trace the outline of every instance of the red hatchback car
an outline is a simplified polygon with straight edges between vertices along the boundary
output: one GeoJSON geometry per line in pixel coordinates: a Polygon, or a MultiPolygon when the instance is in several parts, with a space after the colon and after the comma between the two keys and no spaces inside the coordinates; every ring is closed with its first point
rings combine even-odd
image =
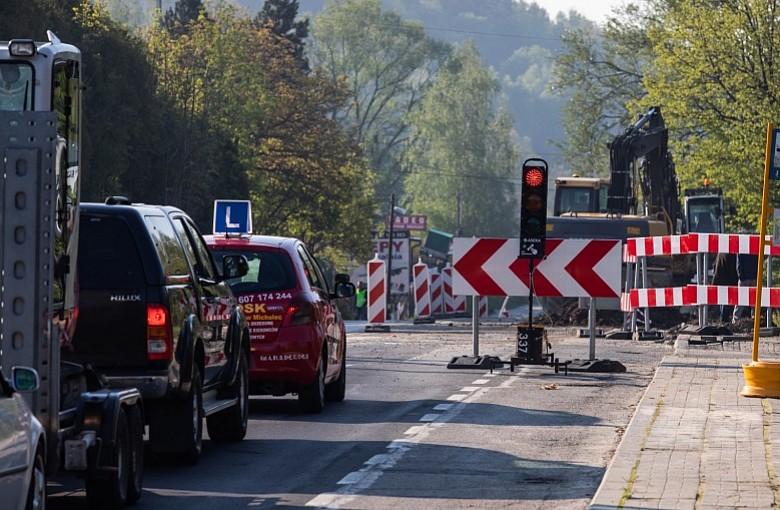
{"type": "Polygon", "coordinates": [[[297,393],[302,411],[312,413],[322,412],[326,401],[341,401],[345,398],[346,378],[346,334],[343,318],[334,300],[354,296],[355,288],[347,275],[337,274],[334,291],[316,260],[300,239],[258,235],[206,235],[205,239],[219,265],[223,255],[244,255],[250,267],[244,277],[227,281],[242,307],[250,328],[251,348],[249,379],[251,394],[280,396],[297,393]]]}

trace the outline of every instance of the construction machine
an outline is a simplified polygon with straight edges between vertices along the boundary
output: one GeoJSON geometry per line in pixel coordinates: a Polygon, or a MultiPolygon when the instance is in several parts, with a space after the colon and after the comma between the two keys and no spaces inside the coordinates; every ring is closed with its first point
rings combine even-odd
{"type": "Polygon", "coordinates": [[[0,225],[0,356],[3,367],[24,367],[38,379],[38,390],[24,396],[45,430],[45,470],[35,476],[53,475],[62,469],[73,471],[85,481],[90,508],[119,508],[137,501],[142,496],[144,412],[141,394],[135,388],[107,389],[98,373],[85,366],[60,360],[60,348],[69,344],[78,315],[76,265],[79,230],[79,204],[82,113],[81,53],[76,47],[62,42],[49,30],[45,43],[23,38],[0,42],[0,161],[3,165],[0,192],[3,204],[0,225]]]}
{"type": "Polygon", "coordinates": [[[721,233],[725,231],[723,194],[721,189],[710,187],[707,179],[704,187],[685,190],[683,205],[680,201],[679,185],[672,156],[668,148],[668,131],[658,106],[652,108],[634,124],[610,143],[610,178],[584,177],[561,177],[556,179],[552,218],[548,218],[548,237],[569,238],[590,238],[625,239],[631,237],[659,236],[697,232],[721,233]]]}

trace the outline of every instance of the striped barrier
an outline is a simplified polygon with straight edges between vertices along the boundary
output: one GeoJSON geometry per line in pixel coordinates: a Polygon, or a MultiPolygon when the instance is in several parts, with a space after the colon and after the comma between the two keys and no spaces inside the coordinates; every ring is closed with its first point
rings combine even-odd
{"type": "Polygon", "coordinates": [[[386,320],[386,277],[385,262],[381,260],[375,254],[375,258],[368,262],[367,267],[367,298],[368,322],[371,324],[383,324],[386,320]]]}
{"type": "MultiPolygon", "coordinates": [[[[682,254],[707,253],[758,254],[760,246],[760,239],[758,235],[739,234],[719,234],[694,233],[684,235],[644,237],[630,238],[626,240],[626,248],[624,252],[624,262],[632,262],[632,257],[678,255],[682,254]]],[[[771,246],[772,236],[766,236],[765,255],[780,256],[780,246],[771,246]]]]}
{"type": "MultiPolygon", "coordinates": [[[[630,294],[630,305],[631,309],[676,306],[715,305],[749,306],[754,308],[756,301],[756,287],[697,285],[689,285],[685,287],[649,289],[631,289],[630,294]]],[[[780,308],[780,288],[776,287],[762,288],[761,307],[780,308]]]]}
{"type": "Polygon", "coordinates": [[[444,310],[443,289],[443,282],[442,275],[436,270],[432,270],[429,272],[430,280],[432,314],[442,314],[444,310]]]}
{"type": "Polygon", "coordinates": [[[414,282],[415,308],[415,317],[424,318],[430,317],[432,312],[431,301],[429,278],[429,273],[427,265],[420,260],[413,266],[414,282]]]}
{"type": "Polygon", "coordinates": [[[478,317],[481,319],[487,319],[489,315],[488,304],[488,300],[487,296],[479,296],[478,303],[478,317]]]}
{"type": "Polygon", "coordinates": [[[442,270],[442,290],[444,306],[443,313],[448,314],[466,312],[466,297],[459,295],[457,296],[453,293],[452,278],[453,267],[449,264],[442,270]]]}

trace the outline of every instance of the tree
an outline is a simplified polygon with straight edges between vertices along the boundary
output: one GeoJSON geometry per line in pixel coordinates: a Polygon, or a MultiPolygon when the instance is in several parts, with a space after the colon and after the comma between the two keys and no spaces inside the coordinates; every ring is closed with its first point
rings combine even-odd
{"type": "Polygon", "coordinates": [[[518,170],[518,151],[512,140],[512,120],[505,110],[496,106],[500,85],[494,74],[483,65],[474,44],[470,43],[457,51],[440,71],[434,84],[422,100],[419,109],[410,116],[412,137],[406,155],[405,162],[410,171],[407,175],[405,186],[411,198],[410,207],[415,213],[427,215],[431,225],[454,233],[460,227],[464,236],[516,236],[518,227],[514,181],[518,170]],[[457,225],[456,196],[460,197],[461,222],[457,225]]]}
{"type": "MultiPolygon", "coordinates": [[[[761,206],[766,129],[768,123],[776,121],[780,105],[780,85],[778,81],[780,33],[777,29],[780,6],[775,0],[735,0],[728,2],[668,2],[659,21],[650,33],[657,56],[643,83],[649,93],[645,102],[663,104],[665,118],[671,132],[676,134],[673,147],[680,179],[684,186],[699,185],[705,176],[724,188],[726,196],[739,206],[739,214],[729,218],[731,229],[757,230],[761,206]]],[[[773,186],[770,198],[775,202],[779,196],[773,186]]]]}
{"type": "Polygon", "coordinates": [[[448,53],[448,46],[429,39],[420,23],[403,20],[393,12],[382,12],[380,0],[338,0],[328,3],[322,13],[314,19],[310,55],[312,63],[326,70],[332,80],[347,78],[350,99],[335,114],[335,118],[351,129],[357,141],[363,149],[377,178],[375,185],[379,197],[388,198],[392,192],[401,193],[402,173],[399,155],[409,133],[407,115],[415,109],[434,75],[439,63],[448,53]]]}
{"type": "Polygon", "coordinates": [[[198,176],[224,175],[227,169],[212,166],[219,161],[214,157],[227,140],[240,165],[237,172],[246,178],[246,188],[234,190],[232,199],[243,193],[253,203],[253,224],[259,226],[263,233],[300,237],[316,252],[330,246],[333,252],[367,255],[371,198],[370,173],[366,171],[360,149],[328,114],[342,107],[346,96],[342,84],[318,72],[308,73],[302,70],[288,39],[277,35],[268,27],[261,28],[228,4],[216,4],[209,13],[189,25],[187,37],[171,38],[166,30],[155,29],[149,41],[158,75],[158,92],[174,105],[178,116],[169,127],[189,130],[172,151],[174,177],[179,176],[193,189],[187,196],[215,197],[212,190],[200,189],[208,180],[197,181],[198,176]]]}
{"type": "Polygon", "coordinates": [[[609,152],[606,145],[619,133],[635,121],[639,111],[634,103],[646,95],[643,83],[644,70],[653,60],[652,42],[647,35],[650,12],[641,10],[631,3],[612,15],[602,29],[591,25],[584,25],[563,35],[564,49],[555,60],[555,71],[551,86],[553,91],[562,96],[572,95],[562,109],[563,125],[568,137],[558,144],[572,170],[584,176],[609,176],[609,152]]]}
{"type": "Polygon", "coordinates": [[[263,26],[270,22],[273,33],[290,41],[293,45],[295,58],[300,63],[302,70],[309,71],[308,61],[305,55],[305,40],[309,35],[309,19],[296,20],[299,8],[299,0],[266,0],[261,11],[257,15],[255,20],[259,26],[263,26]]]}
{"type": "Polygon", "coordinates": [[[163,25],[171,35],[176,36],[185,35],[188,31],[188,25],[196,21],[200,15],[204,14],[205,10],[202,0],[177,0],[173,9],[166,11],[162,20],[163,25]]]}

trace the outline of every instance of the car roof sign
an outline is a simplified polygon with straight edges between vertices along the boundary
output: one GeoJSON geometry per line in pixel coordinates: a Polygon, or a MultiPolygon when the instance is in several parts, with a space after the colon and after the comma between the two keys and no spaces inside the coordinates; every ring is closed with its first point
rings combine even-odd
{"type": "Polygon", "coordinates": [[[214,200],[213,231],[214,234],[252,234],[251,208],[251,204],[249,200],[214,200]]]}

